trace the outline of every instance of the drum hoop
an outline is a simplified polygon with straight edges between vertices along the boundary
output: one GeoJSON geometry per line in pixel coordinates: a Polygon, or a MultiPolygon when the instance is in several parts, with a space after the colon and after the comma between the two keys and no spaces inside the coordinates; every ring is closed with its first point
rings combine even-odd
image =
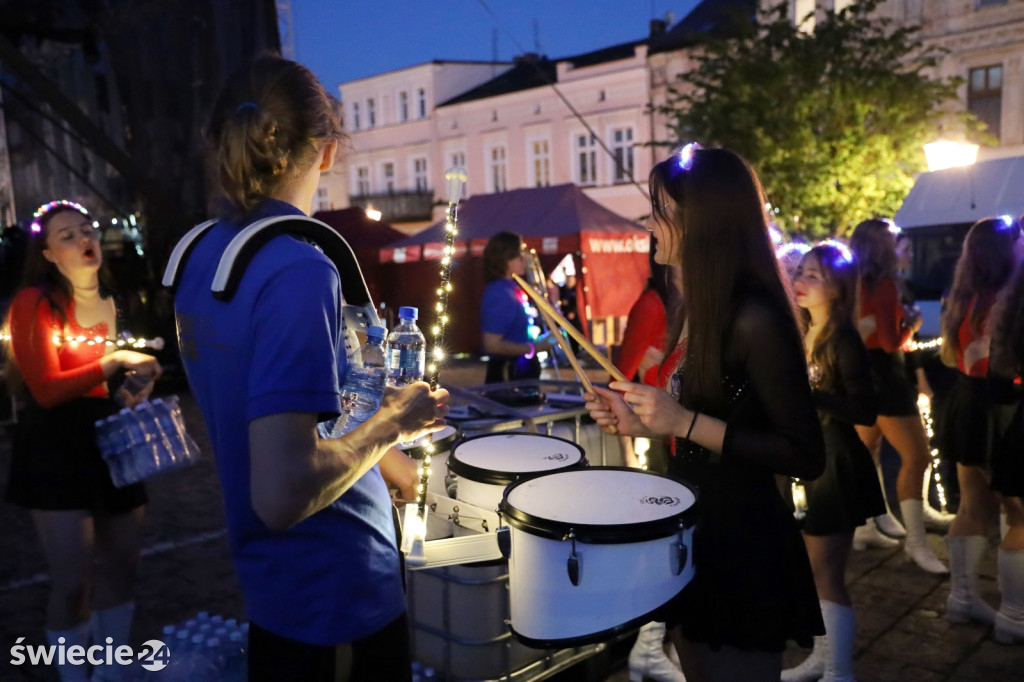
{"type": "MultiPolygon", "coordinates": [[[[433,442],[435,453],[442,453],[450,450],[452,445],[462,434],[461,430],[456,426],[454,432],[438,441],[433,442]]],[[[422,460],[426,453],[423,446],[416,446],[401,450],[404,454],[415,460],[422,460]]]]}
{"type": "MultiPolygon", "coordinates": [[[[528,513],[508,503],[508,495],[527,480],[518,481],[505,488],[499,510],[505,522],[511,527],[541,538],[564,541],[573,533],[577,541],[589,544],[629,544],[659,539],[671,536],[679,532],[681,523],[683,528],[693,527],[697,522],[699,495],[694,485],[673,476],[651,472],[643,472],[647,475],[658,476],[682,485],[694,495],[694,503],[689,507],[664,518],[632,523],[610,524],[591,524],[551,520],[528,513]]],[[[580,471],[622,471],[637,472],[637,469],[626,467],[603,466],[587,468],[580,471]]]]}
{"type": "Polygon", "coordinates": [[[448,468],[452,473],[478,483],[507,486],[512,483],[542,475],[587,467],[587,461],[584,449],[576,443],[563,438],[541,434],[515,433],[516,436],[537,437],[560,441],[578,450],[580,454],[580,458],[577,462],[556,468],[531,471],[511,471],[488,469],[472,465],[458,458],[457,449],[464,444],[474,440],[508,434],[485,434],[467,437],[460,440],[452,446],[448,460],[448,468]]]}

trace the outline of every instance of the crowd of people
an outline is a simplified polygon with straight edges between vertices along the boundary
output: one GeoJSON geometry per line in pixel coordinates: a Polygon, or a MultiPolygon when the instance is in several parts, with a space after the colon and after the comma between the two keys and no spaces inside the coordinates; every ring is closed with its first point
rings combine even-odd
{"type": "MultiPolygon", "coordinates": [[[[586,407],[600,428],[621,438],[631,466],[633,437],[650,440],[649,467],[698,485],[702,499],[692,547],[700,566],[691,584],[655,614],[629,659],[631,675],[668,680],[853,680],[854,605],[844,578],[847,559],[854,548],[903,544],[908,560],[932,574],[948,572],[926,542],[926,527],[949,527],[949,620],[990,622],[999,641],[1024,640],[1024,406],[1020,381],[1024,360],[1024,240],[1019,219],[993,218],[977,222],[967,235],[942,315],[942,359],[959,372],[939,419],[939,448],[956,462],[960,496],[956,518],[944,517],[927,504],[928,442],[918,409],[919,374],[903,357],[920,324],[899,277],[898,229],[888,220],[867,220],[856,227],[848,243],[818,243],[785,269],[776,257],[760,182],[750,165],[732,151],[687,145],[650,171],[651,280],[630,317],[619,365],[627,378],[586,394],[586,407]],[[977,567],[988,547],[989,523],[1001,506],[1004,530],[997,556],[1002,603],[997,610],[978,594],[977,567]],[[899,453],[899,520],[887,507],[878,455],[883,438],[899,453]],[[797,668],[782,671],[782,652],[791,640],[812,651],[797,668]],[[662,661],[667,631],[680,664],[662,661]]],[[[303,238],[282,231],[261,246],[229,301],[210,290],[222,256],[242,228],[269,216],[300,220],[310,212],[320,174],[330,170],[343,135],[328,94],[307,68],[267,55],[229,77],[213,109],[207,134],[221,202],[218,221],[192,245],[174,299],[182,361],[210,436],[224,496],[229,542],[250,620],[249,680],[409,680],[411,668],[401,562],[389,486],[411,491],[412,467],[394,447],[443,428],[449,395],[420,382],[386,392],[377,414],[340,439],[319,438],[317,424],[342,412],[338,381],[347,367],[342,287],[336,263],[303,238]]],[[[102,343],[73,343],[76,337],[112,340],[129,327],[104,264],[97,234],[86,208],[66,200],[41,206],[30,228],[27,266],[9,314],[8,382],[25,397],[14,436],[8,500],[30,510],[49,564],[51,584],[45,625],[50,643],[127,642],[133,615],[132,595],[146,495],[143,483],[115,488],[96,444],[94,422],[146,399],[162,371],[153,356],[102,343]]],[[[525,272],[521,237],[501,232],[486,245],[482,339],[489,382],[540,376],[536,354],[553,343],[531,341],[512,275],[525,272]]],[[[62,665],[61,680],[87,680],[86,667],[62,665]]],[[[114,666],[96,666],[92,679],[120,679],[114,666]]]]}

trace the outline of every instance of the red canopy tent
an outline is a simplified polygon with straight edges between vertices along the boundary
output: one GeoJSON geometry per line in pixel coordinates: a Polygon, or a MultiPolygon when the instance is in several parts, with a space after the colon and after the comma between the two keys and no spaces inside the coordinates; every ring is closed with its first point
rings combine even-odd
{"type": "MultiPolygon", "coordinates": [[[[649,234],[635,223],[601,206],[573,184],[549,187],[522,189],[499,193],[476,195],[459,204],[456,254],[452,274],[453,291],[449,300],[450,326],[446,344],[450,352],[477,352],[480,346],[479,315],[480,296],[484,287],[481,256],[487,240],[498,231],[520,233],[529,247],[536,249],[545,272],[550,272],[566,254],[573,254],[577,275],[577,301],[585,332],[590,330],[589,322],[602,318],[625,316],[641,292],[649,275],[648,260],[649,234]]],[[[388,306],[415,305],[421,310],[420,328],[432,325],[444,238],[444,223],[438,223],[415,235],[379,249],[380,297],[388,306]]]]}
{"type": "Polygon", "coordinates": [[[374,301],[380,301],[379,277],[380,261],[378,256],[380,248],[406,238],[406,234],[393,228],[387,223],[370,219],[363,208],[352,207],[343,209],[317,212],[313,217],[329,225],[347,241],[354,251],[367,284],[371,296],[374,301]]]}

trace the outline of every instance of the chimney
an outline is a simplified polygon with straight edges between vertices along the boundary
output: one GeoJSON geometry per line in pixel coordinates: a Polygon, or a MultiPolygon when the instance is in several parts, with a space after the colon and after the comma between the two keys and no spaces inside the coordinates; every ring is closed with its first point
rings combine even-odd
{"type": "Polygon", "coordinates": [[[664,34],[666,31],[667,25],[665,20],[659,19],[651,19],[650,24],[649,37],[652,38],[664,34]]]}

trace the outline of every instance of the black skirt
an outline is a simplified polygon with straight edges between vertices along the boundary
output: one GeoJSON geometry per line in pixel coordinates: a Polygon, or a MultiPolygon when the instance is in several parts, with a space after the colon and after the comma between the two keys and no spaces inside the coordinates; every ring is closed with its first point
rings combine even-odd
{"type": "Polygon", "coordinates": [[[916,387],[910,381],[902,351],[890,353],[880,349],[872,349],[868,351],[875,391],[878,401],[878,416],[918,416],[916,387]]]}
{"type": "Polygon", "coordinates": [[[957,380],[943,404],[942,412],[937,417],[938,446],[943,456],[963,465],[990,467],[995,433],[994,406],[988,381],[983,378],[970,377],[959,372],[957,380]]]}
{"type": "Polygon", "coordinates": [[[138,483],[121,488],[114,487],[108,468],[95,442],[95,422],[113,414],[117,408],[112,399],[81,397],[50,409],[44,409],[32,400],[19,414],[14,432],[7,500],[22,507],[39,510],[85,510],[95,514],[121,515],[145,504],[147,500],[144,484],[138,483]]]}
{"type": "Polygon", "coordinates": [[[997,492],[1007,496],[1024,497],[1024,402],[1019,402],[1015,407],[1012,419],[1007,429],[997,438],[992,455],[992,477],[991,488],[997,492]]]}
{"type": "Polygon", "coordinates": [[[851,533],[869,518],[885,513],[886,507],[875,468],[869,452],[858,436],[853,426],[846,422],[831,420],[823,425],[826,454],[826,467],[822,476],[813,481],[803,482],[807,497],[807,510],[802,529],[806,534],[816,536],[851,533]]]}

